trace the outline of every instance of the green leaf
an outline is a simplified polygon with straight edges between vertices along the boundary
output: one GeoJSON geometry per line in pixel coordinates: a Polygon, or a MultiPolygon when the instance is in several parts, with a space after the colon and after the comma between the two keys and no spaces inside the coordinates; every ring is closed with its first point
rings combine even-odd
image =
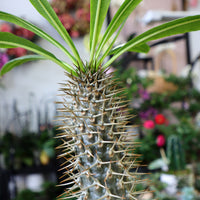
{"type": "Polygon", "coordinates": [[[56,46],[64,52],[65,52],[67,56],[71,59],[73,63],[76,63],[76,61],[74,57],[66,50],[66,48],[53,38],[45,32],[36,26],[32,24],[27,21],[20,18],[11,14],[0,11],[0,19],[8,22],[13,23],[26,29],[33,32],[34,33],[50,42],[51,43],[56,46]]]}
{"type": "Polygon", "coordinates": [[[83,65],[81,59],[77,50],[69,34],[66,30],[64,26],[62,24],[58,17],[51,6],[47,0],[29,0],[39,13],[53,26],[64,40],[69,46],[74,54],[74,55],[76,58],[80,67],[83,65]]]}
{"type": "Polygon", "coordinates": [[[93,58],[95,50],[99,37],[100,32],[104,21],[109,7],[110,3],[111,0],[90,0],[90,47],[91,53],[90,62],[93,58]]]}
{"type": "MultiPolygon", "coordinates": [[[[145,44],[141,44],[143,45],[133,47],[127,51],[131,52],[146,53],[148,53],[150,49],[149,45],[145,44]]],[[[120,45],[113,49],[109,52],[109,55],[111,55],[115,54],[120,51],[120,50],[124,45],[125,44],[121,45],[120,45]]]]}
{"type": "Polygon", "coordinates": [[[179,19],[160,25],[149,30],[134,38],[128,42],[102,67],[105,68],[106,68],[115,60],[121,55],[125,52],[126,52],[133,48],[134,47],[139,46],[150,41],[158,39],[165,37],[174,35],[178,34],[182,34],[188,32],[200,30],[200,15],[195,15],[197,16],[191,16],[179,19]]]}
{"type": "Polygon", "coordinates": [[[23,64],[30,61],[41,60],[46,59],[45,57],[37,55],[26,55],[28,56],[24,56],[17,58],[13,59],[6,63],[1,70],[0,75],[1,76],[13,69],[15,67],[23,64]]]}
{"type": "Polygon", "coordinates": [[[137,6],[142,0],[125,0],[123,4],[120,7],[114,16],[106,30],[100,44],[99,45],[97,52],[96,57],[98,57],[103,47],[109,39],[113,34],[119,27],[123,23],[137,6]]]}
{"type": "Polygon", "coordinates": [[[106,49],[107,49],[103,55],[102,56],[97,63],[97,66],[96,66],[98,70],[98,66],[100,66],[105,58],[106,58],[107,55],[109,55],[109,53],[113,46],[115,42],[118,37],[120,32],[121,32],[121,30],[123,27],[125,23],[125,20],[121,25],[121,26],[117,32],[117,33],[112,41],[108,46],[106,49]]]}
{"type": "Polygon", "coordinates": [[[69,72],[75,73],[74,69],[69,65],[67,65],[63,62],[54,56],[53,54],[37,45],[34,43],[28,40],[21,37],[19,37],[11,33],[4,32],[0,32],[0,48],[8,48],[19,47],[24,48],[35,53],[45,57],[50,60],[51,60],[59,65],[69,72]]]}

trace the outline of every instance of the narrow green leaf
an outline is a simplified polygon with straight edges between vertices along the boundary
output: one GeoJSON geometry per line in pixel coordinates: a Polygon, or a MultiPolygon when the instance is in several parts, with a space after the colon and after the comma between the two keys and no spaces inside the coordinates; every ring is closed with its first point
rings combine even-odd
{"type": "Polygon", "coordinates": [[[98,57],[101,51],[104,46],[108,41],[109,39],[124,21],[126,21],[128,17],[137,6],[142,0],[125,0],[123,4],[120,7],[114,16],[106,30],[100,43],[96,54],[96,58],[98,57]]]}
{"type": "MultiPolygon", "coordinates": [[[[150,49],[149,45],[145,44],[141,44],[143,45],[133,47],[127,51],[131,52],[144,53],[148,53],[150,49]]],[[[122,45],[120,45],[115,48],[109,52],[109,55],[113,55],[118,53],[124,45],[123,43],[122,45]]]]}
{"type": "Polygon", "coordinates": [[[150,41],[173,35],[186,33],[187,32],[196,31],[200,30],[200,15],[195,15],[197,16],[193,16],[185,17],[180,19],[174,20],[170,22],[160,25],[149,30],[134,38],[128,42],[102,67],[105,68],[106,68],[115,60],[121,55],[125,52],[126,52],[133,48],[134,47],[139,46],[150,41]]]}
{"type": "Polygon", "coordinates": [[[0,11],[0,19],[8,22],[13,23],[26,29],[30,31],[31,31],[36,34],[42,38],[46,39],[48,41],[59,48],[60,49],[71,59],[74,64],[76,63],[76,61],[74,57],[66,50],[66,48],[53,38],[45,32],[36,26],[32,24],[27,21],[20,18],[11,14],[0,11]]]}
{"type": "Polygon", "coordinates": [[[91,52],[90,61],[93,59],[94,54],[101,30],[103,23],[105,20],[106,15],[109,7],[110,3],[111,0],[90,0],[90,48],[91,52]]]}
{"type": "Polygon", "coordinates": [[[105,49],[107,49],[103,55],[102,56],[97,63],[96,68],[97,66],[97,70],[98,68],[102,63],[103,61],[107,56],[108,54],[109,56],[109,53],[113,46],[121,31],[125,23],[125,20],[121,25],[121,26],[117,32],[114,38],[110,44],[109,43],[108,48],[105,49]]]}
{"type": "Polygon", "coordinates": [[[53,54],[37,45],[34,43],[28,40],[21,37],[19,37],[11,33],[4,32],[0,32],[0,48],[8,48],[19,47],[24,48],[35,53],[45,57],[50,60],[51,60],[59,65],[69,72],[75,72],[73,68],[69,65],[67,65],[63,62],[54,56],[53,54]]]}
{"type": "Polygon", "coordinates": [[[84,66],[83,65],[81,59],[77,50],[69,34],[66,30],[64,26],[62,24],[58,17],[51,6],[47,0],[29,0],[39,13],[54,27],[67,44],[68,44],[77,60],[80,67],[84,66]]]}
{"type": "Polygon", "coordinates": [[[1,76],[13,69],[15,67],[23,64],[27,62],[38,60],[42,60],[46,59],[45,57],[38,55],[27,55],[25,56],[24,56],[17,58],[11,60],[4,65],[1,70],[0,75],[1,76]]]}
{"type": "MultiPolygon", "coordinates": [[[[15,48],[16,46],[5,44],[1,44],[1,48],[15,48]]],[[[1,32],[0,31],[0,33],[1,33],[1,32]]]]}

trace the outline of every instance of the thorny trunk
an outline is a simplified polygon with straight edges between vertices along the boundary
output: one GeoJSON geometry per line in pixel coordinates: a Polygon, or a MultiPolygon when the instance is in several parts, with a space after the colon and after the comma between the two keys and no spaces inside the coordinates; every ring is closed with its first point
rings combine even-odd
{"type": "Polygon", "coordinates": [[[62,167],[64,176],[66,177],[62,184],[70,189],[66,191],[68,198],[75,197],[79,200],[108,200],[123,199],[127,200],[136,199],[137,194],[134,187],[141,182],[140,175],[137,171],[139,165],[137,161],[138,155],[134,154],[134,149],[137,145],[133,140],[133,133],[127,131],[128,125],[128,117],[126,106],[123,101],[121,96],[117,95],[123,90],[117,89],[115,80],[112,79],[112,76],[98,70],[95,74],[88,72],[80,72],[78,78],[68,74],[69,80],[65,83],[61,89],[64,93],[63,98],[63,102],[59,102],[64,106],[59,110],[62,112],[62,124],[60,127],[63,131],[58,137],[62,139],[63,144],[57,148],[63,149],[62,154],[58,156],[66,159],[65,166],[62,167]],[[134,173],[130,173],[130,169],[134,169],[134,173]]]}

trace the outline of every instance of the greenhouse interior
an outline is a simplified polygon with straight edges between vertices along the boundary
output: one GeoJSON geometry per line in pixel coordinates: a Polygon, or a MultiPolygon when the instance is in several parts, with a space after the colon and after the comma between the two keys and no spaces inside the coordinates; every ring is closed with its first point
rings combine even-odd
{"type": "Polygon", "coordinates": [[[136,200],[200,200],[200,12],[200,0],[54,0],[1,0],[0,5],[0,68],[1,72],[0,81],[0,200],[76,200],[136,200]]]}

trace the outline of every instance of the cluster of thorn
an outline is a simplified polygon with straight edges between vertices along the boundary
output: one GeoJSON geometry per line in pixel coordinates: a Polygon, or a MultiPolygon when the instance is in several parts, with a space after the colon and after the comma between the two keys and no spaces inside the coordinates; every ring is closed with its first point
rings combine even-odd
{"type": "Polygon", "coordinates": [[[126,102],[122,101],[123,97],[118,95],[123,91],[117,88],[116,81],[112,79],[112,75],[104,73],[99,70],[95,73],[85,72],[80,72],[79,77],[75,77],[68,74],[68,81],[61,86],[63,101],[58,103],[63,106],[58,110],[63,114],[60,118],[63,124],[58,127],[63,132],[56,136],[62,140],[62,144],[58,147],[62,153],[57,157],[65,159],[60,170],[64,171],[60,185],[66,186],[65,197],[61,199],[68,199],[75,197],[79,200],[107,200],[124,199],[126,200],[137,199],[136,196],[144,191],[135,191],[136,185],[144,182],[139,177],[144,174],[138,172],[139,163],[137,160],[140,155],[135,154],[134,150],[138,145],[133,139],[135,135],[131,132],[127,131],[129,127],[128,123],[131,116],[127,115],[126,102]]]}

